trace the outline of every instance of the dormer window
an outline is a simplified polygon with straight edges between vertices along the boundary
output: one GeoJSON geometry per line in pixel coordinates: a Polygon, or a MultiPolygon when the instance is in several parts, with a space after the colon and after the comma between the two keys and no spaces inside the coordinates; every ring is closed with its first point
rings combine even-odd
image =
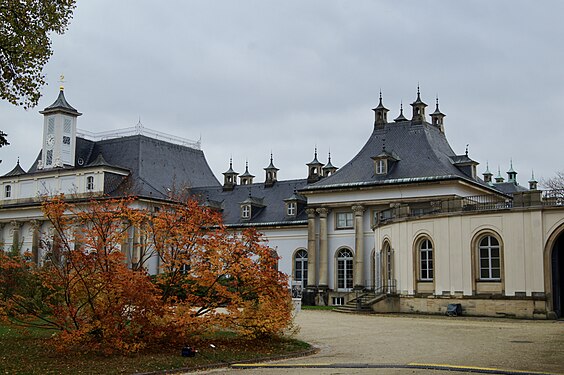
{"type": "Polygon", "coordinates": [[[244,219],[249,219],[251,216],[251,205],[247,204],[241,206],[241,217],[244,219]]]}
{"type": "Polygon", "coordinates": [[[5,188],[5,198],[10,198],[11,196],[12,188],[11,190],[11,185],[6,185],[5,188]]]}
{"type": "Polygon", "coordinates": [[[91,191],[94,190],[94,177],[92,176],[88,176],[86,180],[86,189],[87,191],[91,191]]]}
{"type": "Polygon", "coordinates": [[[295,202],[288,202],[287,205],[287,215],[290,216],[294,216],[296,215],[297,207],[297,203],[295,202]]]}

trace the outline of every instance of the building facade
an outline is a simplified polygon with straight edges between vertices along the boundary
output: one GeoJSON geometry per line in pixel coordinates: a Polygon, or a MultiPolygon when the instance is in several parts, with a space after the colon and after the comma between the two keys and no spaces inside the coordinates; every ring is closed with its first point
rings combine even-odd
{"type": "MultiPolygon", "coordinates": [[[[330,154],[326,163],[319,162],[316,150],[303,179],[280,181],[272,155],[261,182],[256,182],[247,164],[242,174],[237,173],[230,162],[221,184],[212,173],[198,143],[150,131],[141,127],[111,133],[95,134],[77,130],[76,123],[80,113],[69,104],[62,89],[56,101],[44,110],[43,147],[32,167],[26,172],[19,164],[0,179],[0,240],[5,250],[15,247],[32,252],[34,261],[41,262],[40,238],[49,236],[49,228],[41,213],[38,197],[64,192],[71,199],[134,194],[140,207],[156,207],[170,200],[171,192],[183,192],[220,211],[227,226],[234,231],[253,226],[262,232],[279,255],[279,268],[304,287],[304,302],[309,304],[346,305],[377,311],[444,313],[450,303],[459,303],[464,314],[534,318],[554,318],[562,316],[564,280],[564,201],[561,191],[539,191],[533,177],[526,188],[518,184],[513,165],[507,172],[507,180],[499,174],[494,178],[488,167],[481,177],[477,174],[477,163],[466,154],[455,154],[446,139],[444,117],[437,103],[428,123],[425,104],[418,93],[409,120],[402,112],[391,122],[381,98],[374,112],[373,131],[364,146],[353,159],[340,168],[333,166],[330,154]]],[[[137,240],[133,229],[129,241],[122,246],[130,262],[135,262],[134,245],[137,240]]],[[[156,260],[149,263],[149,271],[155,273],[160,269],[156,260]]]]}

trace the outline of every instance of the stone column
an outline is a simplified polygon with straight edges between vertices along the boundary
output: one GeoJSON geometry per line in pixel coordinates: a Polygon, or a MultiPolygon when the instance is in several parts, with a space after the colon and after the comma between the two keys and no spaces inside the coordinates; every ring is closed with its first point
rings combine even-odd
{"type": "Polygon", "coordinates": [[[364,240],[363,215],[365,208],[359,205],[354,205],[352,209],[354,213],[354,217],[355,223],[354,222],[355,232],[355,253],[354,276],[354,287],[360,289],[364,287],[364,240]]]}
{"type": "Polygon", "coordinates": [[[315,211],[319,214],[320,226],[319,256],[319,286],[322,288],[328,288],[328,238],[327,217],[329,210],[326,208],[319,208],[315,211]]]}
{"type": "Polygon", "coordinates": [[[306,212],[308,216],[308,278],[307,283],[308,288],[314,289],[317,285],[317,278],[316,245],[316,237],[315,224],[315,209],[311,208],[307,208],[306,212]]]}
{"type": "Polygon", "coordinates": [[[11,251],[16,251],[17,249],[18,254],[21,254],[20,241],[20,229],[23,223],[14,220],[11,222],[12,228],[12,246],[11,251]]]}
{"type": "Polygon", "coordinates": [[[32,250],[31,248],[32,256],[32,261],[37,264],[39,264],[40,256],[39,252],[40,238],[40,234],[39,229],[41,226],[41,221],[35,220],[30,220],[32,235],[32,250]]]}

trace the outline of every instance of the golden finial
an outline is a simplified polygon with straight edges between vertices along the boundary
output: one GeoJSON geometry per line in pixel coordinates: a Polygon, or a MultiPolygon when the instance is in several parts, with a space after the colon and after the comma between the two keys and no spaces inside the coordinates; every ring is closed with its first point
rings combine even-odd
{"type": "Polygon", "coordinates": [[[63,91],[64,89],[64,84],[65,82],[64,77],[65,79],[64,74],[61,74],[60,77],[59,81],[60,85],[60,90],[63,91]]]}

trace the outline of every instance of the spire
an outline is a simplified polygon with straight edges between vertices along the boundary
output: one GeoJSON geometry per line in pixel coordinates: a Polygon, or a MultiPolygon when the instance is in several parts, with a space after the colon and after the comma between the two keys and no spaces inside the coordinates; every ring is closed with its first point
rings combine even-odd
{"type": "Polygon", "coordinates": [[[400,113],[398,117],[394,119],[395,122],[399,122],[408,121],[408,120],[403,114],[403,105],[401,100],[400,105],[400,113]]]}
{"type": "Polygon", "coordinates": [[[265,168],[264,169],[266,174],[265,179],[265,187],[270,187],[274,185],[274,184],[277,180],[277,172],[279,169],[274,166],[273,161],[273,155],[271,151],[270,156],[270,164],[265,168]]]}
{"type": "Polygon", "coordinates": [[[314,155],[314,159],[309,163],[305,164],[308,166],[308,177],[307,179],[308,183],[316,182],[317,181],[321,179],[322,175],[322,170],[323,164],[317,160],[317,147],[315,147],[314,155]]]}
{"type": "Polygon", "coordinates": [[[511,182],[517,185],[517,178],[516,180],[517,173],[513,168],[512,159],[510,159],[510,168],[507,172],[508,178],[508,182],[511,182]]]}
{"type": "Polygon", "coordinates": [[[489,164],[490,163],[486,162],[486,170],[483,174],[483,176],[484,182],[488,183],[490,186],[492,183],[492,178],[493,174],[490,172],[489,168],[489,164]]]}
{"type": "Polygon", "coordinates": [[[537,190],[538,182],[535,178],[534,174],[534,170],[533,170],[531,175],[531,179],[528,181],[529,185],[529,190],[537,190]]]}
{"type": "Polygon", "coordinates": [[[387,122],[387,113],[389,110],[383,105],[382,98],[382,92],[380,91],[379,99],[379,103],[377,107],[372,109],[375,113],[375,119],[374,126],[377,127],[383,127],[387,122]]]}
{"type": "Polygon", "coordinates": [[[413,109],[412,121],[414,124],[418,124],[424,122],[425,120],[425,108],[427,105],[421,100],[420,95],[420,89],[418,84],[417,89],[417,99],[411,105],[413,109]]]}
{"type": "Polygon", "coordinates": [[[225,172],[223,172],[224,178],[223,190],[226,191],[234,190],[233,189],[237,184],[237,177],[239,174],[233,170],[232,163],[232,159],[230,156],[229,165],[229,169],[225,172]]]}
{"type": "Polygon", "coordinates": [[[328,157],[328,161],[326,165],[322,168],[323,172],[323,177],[327,177],[333,174],[337,171],[338,168],[331,164],[331,153],[329,150],[328,157]]]}
{"type": "Polygon", "coordinates": [[[253,183],[253,179],[255,176],[249,173],[248,166],[248,161],[246,161],[246,163],[245,172],[239,176],[241,186],[242,185],[249,185],[253,183]]]}
{"type": "Polygon", "coordinates": [[[439,99],[437,94],[436,101],[436,107],[435,111],[431,114],[432,124],[436,126],[444,133],[444,120],[443,120],[446,115],[441,112],[439,108],[439,99]]]}
{"type": "Polygon", "coordinates": [[[498,173],[496,177],[495,178],[495,183],[502,183],[504,182],[504,178],[501,175],[500,168],[498,164],[498,173]]]}

